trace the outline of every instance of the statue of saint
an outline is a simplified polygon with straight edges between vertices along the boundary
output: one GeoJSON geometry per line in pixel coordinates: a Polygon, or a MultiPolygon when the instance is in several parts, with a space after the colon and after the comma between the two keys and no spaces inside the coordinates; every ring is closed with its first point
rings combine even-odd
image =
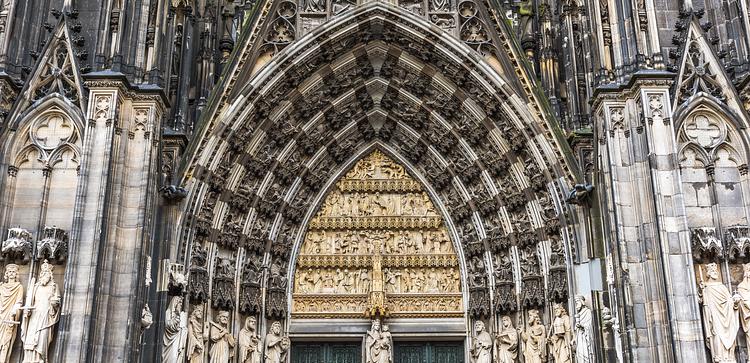
{"type": "Polygon", "coordinates": [[[501,318],[502,325],[501,329],[497,334],[495,338],[495,359],[496,363],[515,363],[518,353],[518,333],[513,326],[511,318],[506,315],[501,318]]]}
{"type": "Polygon", "coordinates": [[[38,281],[31,290],[29,302],[27,307],[33,307],[33,309],[26,309],[24,314],[26,319],[24,327],[22,331],[22,338],[24,349],[24,355],[23,362],[27,363],[48,362],[48,349],[54,335],[54,328],[59,319],[61,298],[58,287],[53,278],[53,267],[45,260],[40,267],[40,271],[38,281]]]}
{"type": "Polygon", "coordinates": [[[732,296],[728,288],[720,281],[718,265],[710,262],[706,267],[707,281],[701,281],[702,299],[704,319],[705,336],[714,362],[735,362],[736,337],[739,329],[739,323],[737,311],[741,299],[739,295],[732,296]]]}
{"type": "Polygon", "coordinates": [[[593,357],[591,343],[592,321],[592,314],[591,310],[586,304],[584,296],[578,294],[575,298],[575,306],[576,310],[575,319],[575,338],[574,342],[576,361],[578,363],[588,363],[593,362],[593,357]]]}
{"type": "Polygon", "coordinates": [[[264,363],[282,363],[286,362],[286,355],[290,346],[289,338],[281,335],[281,326],[280,322],[276,321],[272,323],[270,330],[265,339],[265,350],[264,354],[265,358],[264,363]]]}
{"type": "Polygon", "coordinates": [[[366,363],[391,363],[392,342],[390,333],[382,330],[380,321],[376,319],[372,321],[371,329],[367,332],[366,341],[366,363]]]}
{"type": "Polygon", "coordinates": [[[246,319],[244,328],[240,330],[238,339],[239,353],[239,363],[261,363],[260,343],[259,345],[260,340],[257,333],[257,322],[255,317],[251,316],[246,319]]]}
{"type": "Polygon", "coordinates": [[[481,321],[476,321],[474,327],[475,333],[472,344],[471,353],[472,363],[491,363],[492,353],[492,347],[493,345],[491,336],[485,329],[484,323],[481,321]]]}
{"type": "Polygon", "coordinates": [[[203,363],[204,359],[205,343],[208,339],[208,333],[209,329],[205,326],[204,319],[204,313],[203,304],[196,306],[190,316],[187,328],[187,361],[190,363],[203,363]]]}
{"type": "Polygon", "coordinates": [[[524,332],[519,328],[520,335],[524,343],[523,355],[525,363],[541,363],[545,361],[546,354],[545,350],[546,342],[546,330],[540,319],[538,310],[528,310],[528,324],[527,328],[524,332]]]}
{"type": "Polygon", "coordinates": [[[16,337],[16,327],[18,324],[20,310],[18,309],[22,306],[24,297],[23,287],[17,279],[18,275],[18,266],[15,264],[9,264],[5,266],[4,281],[0,286],[0,363],[5,363],[10,362],[13,345],[16,337]]]}
{"type": "Polygon", "coordinates": [[[163,337],[162,358],[162,362],[169,363],[173,363],[182,362],[182,354],[181,343],[185,324],[184,313],[182,312],[183,296],[175,296],[171,299],[165,314],[165,324],[163,337]]]}
{"type": "Polygon", "coordinates": [[[218,322],[210,322],[210,332],[209,336],[212,344],[209,354],[210,358],[210,363],[228,363],[232,361],[234,356],[234,352],[235,340],[228,328],[229,320],[229,311],[221,311],[217,314],[218,322]]]}
{"type": "Polygon", "coordinates": [[[552,354],[555,363],[568,363],[572,362],[571,345],[571,337],[570,320],[566,310],[561,304],[558,303],[554,305],[554,314],[555,316],[552,322],[552,326],[549,332],[548,340],[552,347],[552,354]]]}

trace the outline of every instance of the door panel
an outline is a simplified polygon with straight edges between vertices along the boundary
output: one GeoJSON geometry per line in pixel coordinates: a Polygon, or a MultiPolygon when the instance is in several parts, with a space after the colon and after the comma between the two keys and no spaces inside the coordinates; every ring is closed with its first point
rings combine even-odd
{"type": "Polygon", "coordinates": [[[361,345],[358,343],[293,343],[291,351],[291,363],[361,363],[361,345]]]}
{"type": "Polygon", "coordinates": [[[395,342],[394,357],[394,363],[464,363],[464,356],[463,343],[457,342],[431,343],[425,342],[395,342]]]}

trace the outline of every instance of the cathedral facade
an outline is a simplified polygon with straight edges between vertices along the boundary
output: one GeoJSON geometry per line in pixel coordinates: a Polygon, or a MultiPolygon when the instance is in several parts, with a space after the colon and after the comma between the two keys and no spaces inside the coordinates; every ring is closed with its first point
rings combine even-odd
{"type": "Polygon", "coordinates": [[[750,356],[750,1],[739,0],[0,0],[0,263],[4,273],[0,289],[0,362],[334,363],[745,362],[750,356]]]}

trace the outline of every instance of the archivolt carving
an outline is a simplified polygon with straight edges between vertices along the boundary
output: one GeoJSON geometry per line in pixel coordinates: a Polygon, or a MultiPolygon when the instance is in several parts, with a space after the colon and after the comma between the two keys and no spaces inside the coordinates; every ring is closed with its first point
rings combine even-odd
{"type": "MultiPolygon", "coordinates": [[[[248,212],[236,210],[248,220],[243,239],[246,250],[254,253],[271,252],[279,240],[269,234],[283,224],[298,226],[302,209],[306,210],[334,170],[338,170],[354,151],[362,149],[372,138],[391,147],[425,176],[430,185],[447,207],[449,216],[459,229],[468,231],[462,246],[470,259],[481,256],[488,244],[482,226],[486,218],[498,218],[505,229],[496,239],[533,244],[556,229],[550,221],[550,228],[528,220],[543,220],[539,208],[524,208],[531,201],[546,194],[548,176],[542,170],[557,174],[566,168],[541,150],[554,150],[541,139],[528,137],[538,126],[521,127],[512,121],[528,117],[514,112],[512,107],[500,102],[508,96],[484,86],[493,82],[473,70],[470,59],[457,63],[452,55],[444,54],[442,48],[417,53],[413,49],[415,40],[405,36],[393,25],[399,20],[385,12],[382,31],[357,40],[347,36],[325,40],[295,63],[279,58],[278,67],[286,73],[272,82],[271,78],[258,80],[245,94],[247,102],[236,105],[252,112],[230,113],[224,123],[212,131],[226,143],[233,144],[240,133],[232,130],[256,130],[252,148],[243,148],[237,157],[223,158],[223,152],[209,145],[201,151],[205,157],[194,171],[197,179],[194,205],[203,205],[196,213],[195,235],[210,232],[214,213],[225,208],[225,203],[217,203],[220,194],[227,200],[243,197],[248,212]],[[238,164],[247,172],[241,183],[248,185],[236,190],[220,185],[202,188],[215,174],[212,170],[224,162],[238,164]],[[472,125],[482,125],[489,137],[475,138],[463,131],[472,125]],[[348,83],[341,87],[331,86],[341,73],[346,71],[348,83]],[[304,169],[282,166],[291,154],[304,169]],[[525,160],[538,165],[525,170],[525,160]],[[342,67],[348,62],[357,62],[357,67],[342,67]],[[303,180],[294,184],[293,174],[303,180]]],[[[365,223],[323,217],[310,228],[338,228],[342,231],[360,231],[364,228],[400,226],[385,216],[370,215],[365,223]]],[[[476,285],[469,295],[476,314],[486,314],[490,310],[487,271],[493,268],[482,263],[468,268],[476,274],[476,285]]],[[[380,193],[411,192],[412,185],[399,182],[356,183],[338,188],[343,192],[380,193]]],[[[407,226],[430,227],[433,216],[417,215],[407,226]]],[[[274,260],[288,260],[288,252],[274,252],[274,260]]],[[[427,46],[432,47],[437,40],[430,38],[427,46]]]]}

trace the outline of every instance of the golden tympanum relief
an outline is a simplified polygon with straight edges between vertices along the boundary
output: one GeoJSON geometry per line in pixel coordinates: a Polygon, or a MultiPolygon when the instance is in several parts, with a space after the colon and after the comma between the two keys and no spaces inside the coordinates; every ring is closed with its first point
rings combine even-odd
{"type": "Polygon", "coordinates": [[[379,315],[395,317],[462,317],[463,313],[458,261],[446,229],[428,196],[419,183],[410,177],[401,166],[379,151],[375,151],[355,165],[353,169],[342,178],[325,200],[321,209],[311,222],[297,262],[293,298],[293,316],[301,318],[330,317],[361,317],[379,315]]]}

